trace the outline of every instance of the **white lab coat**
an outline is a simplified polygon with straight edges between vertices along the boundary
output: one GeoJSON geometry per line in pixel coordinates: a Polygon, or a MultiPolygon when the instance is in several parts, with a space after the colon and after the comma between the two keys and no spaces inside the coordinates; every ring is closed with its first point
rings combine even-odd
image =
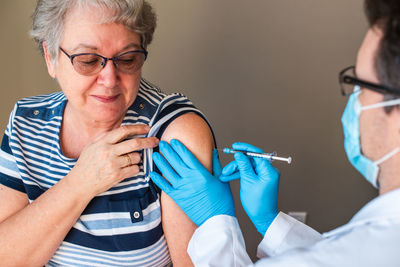
{"type": "MultiPolygon", "coordinates": [[[[363,207],[349,222],[343,226],[321,235],[309,227],[281,212],[270,226],[258,248],[258,255],[261,259],[254,266],[363,266],[400,266],[400,188],[376,198],[363,207]]],[[[243,238],[236,218],[225,215],[220,215],[211,218],[196,230],[189,244],[188,252],[195,266],[253,266],[251,261],[246,252],[243,238]]]]}

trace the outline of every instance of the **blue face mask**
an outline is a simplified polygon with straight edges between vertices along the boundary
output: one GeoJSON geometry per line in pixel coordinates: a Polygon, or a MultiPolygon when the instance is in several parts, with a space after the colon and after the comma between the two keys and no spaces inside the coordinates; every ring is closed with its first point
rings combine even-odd
{"type": "Polygon", "coordinates": [[[344,146],[348,159],[355,169],[356,169],[376,188],[378,188],[378,181],[379,167],[378,165],[385,161],[400,151],[399,147],[395,148],[395,149],[375,162],[362,155],[360,142],[359,119],[361,112],[365,110],[388,106],[391,106],[400,104],[400,99],[397,99],[383,102],[372,105],[362,107],[358,97],[361,92],[360,86],[355,86],[354,91],[350,96],[346,107],[342,117],[342,122],[345,140],[344,141],[344,146]]]}

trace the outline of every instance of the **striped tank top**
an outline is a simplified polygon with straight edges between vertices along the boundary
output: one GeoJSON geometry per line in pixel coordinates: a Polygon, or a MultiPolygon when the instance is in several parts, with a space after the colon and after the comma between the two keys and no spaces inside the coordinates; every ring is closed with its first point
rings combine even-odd
{"type": "MultiPolygon", "coordinates": [[[[141,171],[135,176],[128,178],[96,197],[90,202],[46,266],[169,266],[171,262],[161,223],[160,200],[160,190],[153,184],[148,175],[153,170],[152,149],[145,149],[142,155],[143,159],[139,166],[141,171]]],[[[74,166],[78,159],[65,157],[60,148],[59,138],[64,109],[67,101],[66,97],[61,91],[51,94],[25,98],[18,101],[10,116],[9,123],[3,137],[0,153],[0,183],[6,186],[27,194],[30,202],[32,202],[66,175],[74,166]]],[[[122,125],[147,124],[151,129],[147,136],[156,136],[160,138],[167,125],[177,117],[188,112],[195,112],[207,121],[200,111],[182,94],[167,95],[142,78],[137,96],[124,118],[122,125]]]]}

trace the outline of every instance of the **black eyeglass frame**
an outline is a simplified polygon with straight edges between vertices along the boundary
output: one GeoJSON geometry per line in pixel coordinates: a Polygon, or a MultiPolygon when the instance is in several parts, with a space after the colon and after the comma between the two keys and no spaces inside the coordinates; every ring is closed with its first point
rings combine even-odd
{"type": "Polygon", "coordinates": [[[396,89],[394,88],[365,81],[352,76],[346,75],[344,74],[351,69],[355,70],[355,66],[349,66],[342,70],[339,74],[339,82],[341,86],[341,92],[343,96],[346,96],[350,94],[346,94],[344,87],[341,85],[344,84],[357,85],[361,87],[362,88],[366,88],[383,94],[387,93],[391,94],[398,95],[400,96],[400,89],[396,89]]]}
{"type": "Polygon", "coordinates": [[[99,57],[103,59],[102,63],[101,64],[102,68],[104,68],[109,60],[111,60],[116,68],[118,69],[118,65],[117,62],[118,58],[124,55],[131,53],[143,53],[145,57],[144,56],[144,61],[147,59],[148,51],[144,49],[128,51],[111,58],[108,58],[98,54],[94,53],[82,53],[69,55],[62,47],[59,47],[59,48],[70,60],[72,65],[74,66],[74,65],[73,61],[75,57],[83,55],[94,55],[99,57]]]}

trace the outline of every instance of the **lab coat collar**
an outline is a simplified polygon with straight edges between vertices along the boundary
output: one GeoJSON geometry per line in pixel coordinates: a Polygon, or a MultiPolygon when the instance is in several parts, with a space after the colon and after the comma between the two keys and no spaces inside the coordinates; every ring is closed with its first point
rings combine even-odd
{"type": "Polygon", "coordinates": [[[400,215],[400,189],[396,189],[379,196],[372,200],[368,203],[358,212],[354,216],[349,223],[356,222],[365,220],[369,220],[373,218],[389,218],[393,216],[398,218],[400,215]]]}
{"type": "Polygon", "coordinates": [[[368,203],[358,212],[354,215],[350,222],[329,232],[323,234],[324,237],[327,238],[361,225],[369,223],[376,221],[392,219],[396,219],[400,221],[400,189],[396,189],[375,198],[368,203]]]}

